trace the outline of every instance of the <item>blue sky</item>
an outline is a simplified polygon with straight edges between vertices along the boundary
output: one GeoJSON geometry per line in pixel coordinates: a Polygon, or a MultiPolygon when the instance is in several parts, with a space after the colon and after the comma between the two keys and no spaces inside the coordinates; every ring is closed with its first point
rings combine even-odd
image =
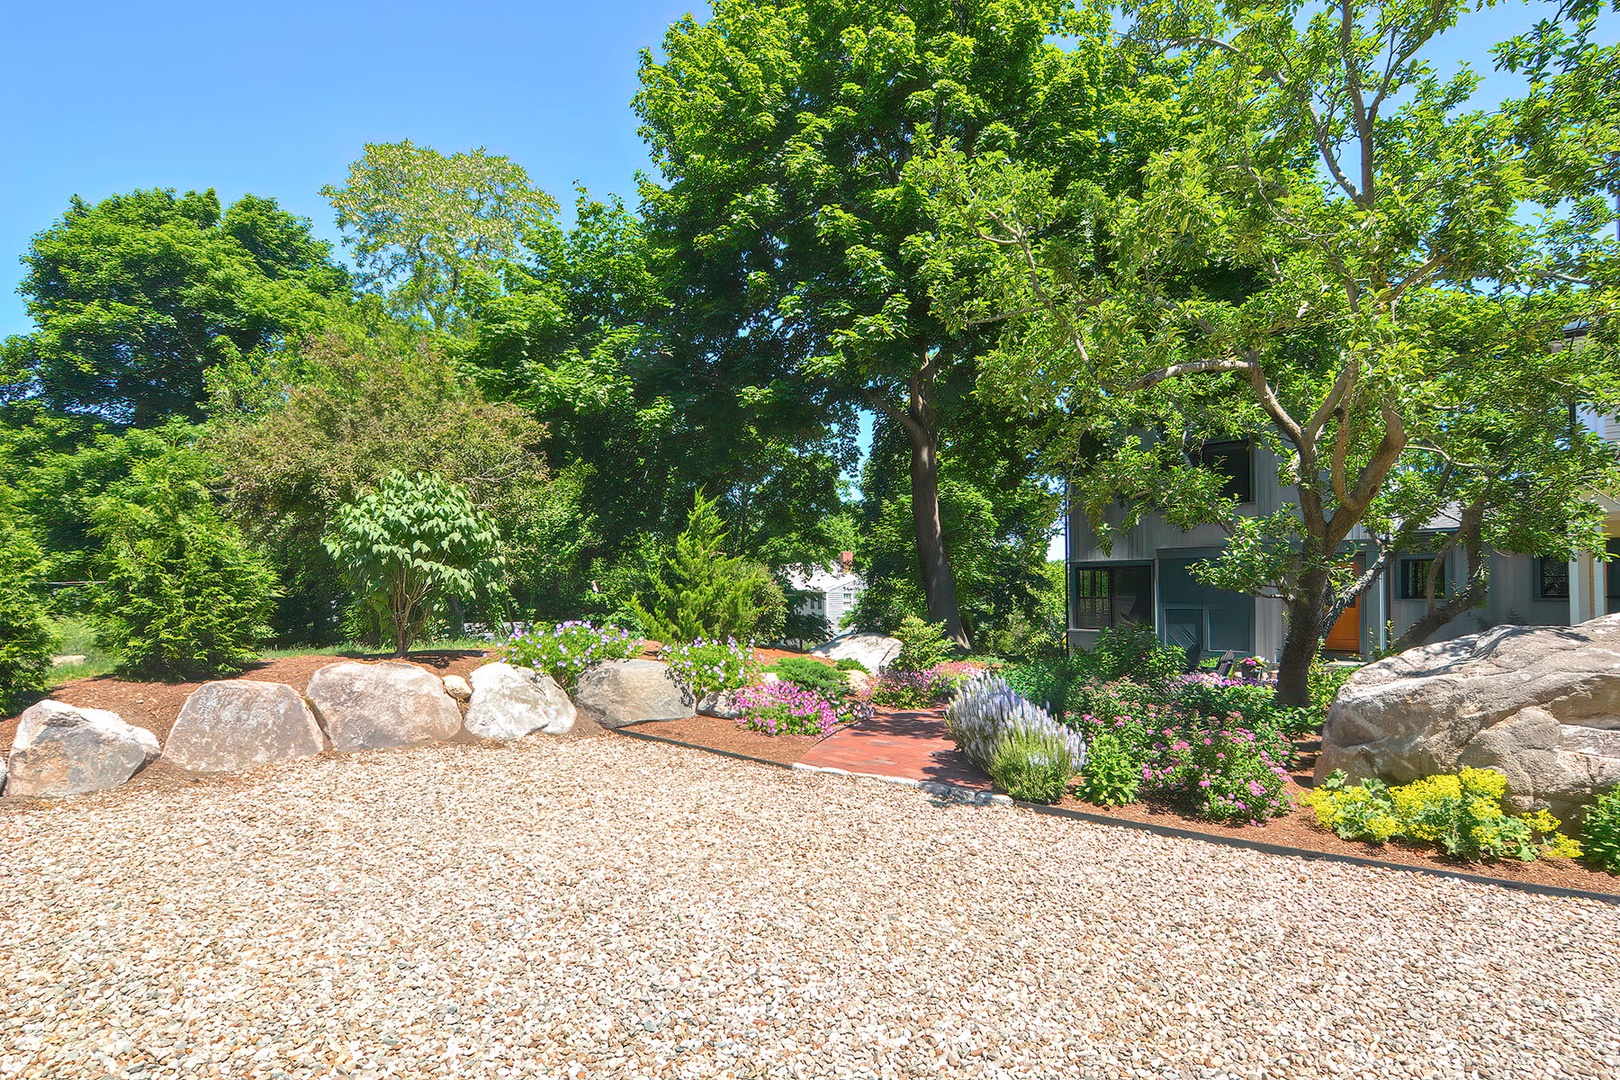
{"type": "MultiPolygon", "coordinates": [[[[337,239],[329,208],[317,193],[321,184],[340,183],[364,143],[407,138],[449,152],[481,145],[524,164],[535,181],[566,205],[576,180],[599,192],[633,193],[633,174],[648,163],[628,104],[636,88],[637,49],[657,46],[669,24],[695,7],[689,0],[613,0],[586,4],[471,0],[458,5],[287,0],[277,4],[187,3],[15,3],[0,5],[0,145],[7,149],[0,175],[0,336],[31,329],[21,299],[13,292],[28,239],[59,217],[73,193],[92,200],[139,187],[216,188],[227,203],[246,192],[277,198],[285,208],[312,218],[320,235],[337,239]]],[[[1488,46],[1530,20],[1529,8],[1514,5],[1467,18],[1435,54],[1445,64],[1465,56],[1488,68],[1488,46]]],[[[1488,89],[1499,97],[1506,80],[1496,79],[1488,89]]]]}

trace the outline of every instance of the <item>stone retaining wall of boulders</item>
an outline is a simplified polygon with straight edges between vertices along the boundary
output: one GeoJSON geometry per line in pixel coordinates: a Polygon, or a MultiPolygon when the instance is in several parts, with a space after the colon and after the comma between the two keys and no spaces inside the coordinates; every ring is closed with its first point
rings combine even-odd
{"type": "Polygon", "coordinates": [[[581,709],[611,728],[642,720],[690,717],[694,704],[659,661],[610,661],[586,671],[573,701],[550,676],[496,661],[476,668],[466,680],[454,675],[442,679],[418,665],[404,662],[334,662],[315,671],[304,694],[285,684],[233,679],[206,683],[187,698],[162,748],[153,732],[129,724],[112,712],[45,699],[23,712],[9,756],[0,754],[0,795],[7,797],[59,797],[117,788],[159,758],[179,768],[202,773],[236,772],[327,751],[358,752],[466,740],[512,740],[536,733],[559,735],[572,730],[581,709]]]}

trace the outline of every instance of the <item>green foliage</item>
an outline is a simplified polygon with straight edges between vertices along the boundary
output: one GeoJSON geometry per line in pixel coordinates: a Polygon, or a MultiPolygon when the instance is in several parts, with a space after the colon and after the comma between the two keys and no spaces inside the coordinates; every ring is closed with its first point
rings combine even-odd
{"type": "Polygon", "coordinates": [[[665,642],[728,638],[772,640],[781,630],[785,617],[785,602],[781,590],[765,568],[744,558],[725,555],[726,530],[714,502],[698,491],[684,531],[676,538],[674,554],[665,560],[653,585],[653,595],[648,604],[633,596],[626,606],[647,636],[665,642]]]}
{"type": "Polygon", "coordinates": [[[1345,839],[1383,843],[1395,837],[1423,846],[1436,846],[1453,858],[1468,861],[1491,861],[1512,856],[1527,862],[1540,857],[1571,858],[1581,855],[1580,844],[1558,833],[1559,822],[1545,811],[1522,815],[1507,814],[1502,805],[1507,779],[1495,770],[1464,768],[1458,773],[1431,776],[1394,788],[1372,779],[1348,786],[1343,772],[1335,772],[1303,799],[1314,810],[1319,824],[1345,839]]]}
{"type": "Polygon", "coordinates": [[[1117,736],[1110,733],[1103,733],[1096,736],[1088,746],[1085,766],[1074,792],[1081,798],[1097,805],[1113,807],[1136,802],[1141,781],[1141,767],[1126,750],[1117,736]]]}
{"type": "Polygon", "coordinates": [[[501,647],[502,658],[511,665],[529,668],[549,676],[571,694],[579,678],[590,667],[603,661],[634,658],[642,652],[642,643],[639,637],[614,626],[597,627],[586,621],[568,621],[548,626],[534,627],[513,637],[501,647]]]}
{"type": "Polygon", "coordinates": [[[893,663],[894,670],[904,672],[926,672],[953,657],[957,651],[955,644],[947,638],[943,624],[930,623],[914,615],[907,615],[892,632],[901,643],[901,648],[893,663]]]}
{"type": "Polygon", "coordinates": [[[390,472],[433,472],[460,486],[501,531],[513,597],[523,610],[552,618],[582,611],[581,598],[591,594],[584,556],[595,530],[581,509],[586,477],[575,467],[552,477],[542,456],[545,430],[516,405],[490,402],[417,334],[390,332],[369,336],[350,325],[306,344],[278,365],[213,372],[215,418],[205,446],[221,462],[232,516],[275,557],[287,594],[275,624],[280,639],[303,643],[333,640],[336,628],[331,615],[347,598],[322,539],[331,529],[341,506],[380,484],[390,472]]]}
{"type": "Polygon", "coordinates": [[[751,683],[759,668],[751,644],[731,641],[701,641],[667,646],[663,649],[663,657],[677,683],[685,686],[699,702],[709,694],[739,689],[751,683]]]}
{"type": "Polygon", "coordinates": [[[1091,678],[1105,682],[1120,679],[1130,679],[1145,685],[1155,686],[1162,685],[1187,670],[1186,652],[1179,647],[1160,642],[1152,626],[1124,626],[1102,629],[1089,656],[1091,678]]]}
{"type": "Polygon", "coordinates": [[[185,440],[186,429],[172,426],[162,433],[169,440],[156,455],[132,463],[129,475],[92,500],[89,514],[92,532],[101,545],[96,566],[102,579],[93,595],[93,617],[99,636],[130,671],[170,677],[202,677],[239,669],[257,658],[255,644],[269,632],[266,623],[274,597],[274,576],[265,558],[245,540],[236,527],[218,515],[206,483],[212,466],[185,440]]]}
{"type": "Polygon", "coordinates": [[[492,274],[503,260],[518,254],[526,234],[548,223],[559,207],[552,198],[531,187],[525,170],[505,157],[489,154],[482,148],[449,156],[407,141],[391,144],[366,144],[363,158],[351,165],[347,185],[320,189],[336,210],[336,220],[361,272],[359,283],[386,295],[398,311],[426,316],[435,330],[458,330],[464,318],[464,294],[480,274],[492,274]]]}
{"type": "Polygon", "coordinates": [[[1612,874],[1620,874],[1620,788],[1599,795],[1592,806],[1588,808],[1583,822],[1581,839],[1586,858],[1594,865],[1612,874]]]}
{"type": "Polygon", "coordinates": [[[25,529],[7,504],[4,491],[0,488],[0,712],[9,712],[23,695],[45,688],[51,669],[51,657],[54,638],[40,591],[43,580],[43,554],[32,535],[25,529]]]}
{"type": "Polygon", "coordinates": [[[1342,664],[1329,664],[1319,654],[1310,669],[1309,684],[1310,707],[1315,714],[1316,723],[1321,724],[1343,685],[1358,671],[1360,667],[1342,664]]]}
{"type": "Polygon", "coordinates": [[[837,671],[855,671],[870,674],[869,669],[860,661],[852,657],[845,657],[836,660],[834,666],[837,671]]]}
{"type": "Polygon", "coordinates": [[[1053,735],[1016,729],[1007,731],[997,746],[988,770],[996,785],[1013,798],[1020,801],[1051,804],[1060,801],[1074,773],[1073,765],[1068,748],[1061,739],[1053,735]]]}
{"type": "Polygon", "coordinates": [[[945,703],[962,683],[978,671],[963,663],[946,663],[919,671],[910,671],[891,668],[879,673],[871,687],[870,698],[872,705],[892,709],[911,710],[931,708],[945,703]]]}
{"type": "Polygon", "coordinates": [[[345,273],[331,260],[329,244],[312,238],[309,221],[281,211],[273,200],[247,195],[223,211],[213,190],[179,196],[172,190],[141,190],[90,204],[75,197],[61,220],[35,237],[24,260],[27,270],[20,288],[38,330],[28,336],[9,338],[0,349],[0,386],[14,385],[52,411],[93,415],[118,425],[153,426],[176,414],[197,419],[205,397],[204,374],[209,367],[252,355],[312,331],[346,289],[345,273]]]}
{"type": "Polygon", "coordinates": [[[837,703],[849,695],[850,689],[848,682],[839,669],[817,660],[806,657],[789,656],[780,658],[766,670],[795,685],[817,693],[837,703]]]}
{"type": "Polygon", "coordinates": [[[326,548],[401,657],[406,654],[426,623],[452,598],[463,601],[481,600],[494,607],[505,567],[498,530],[492,520],[475,506],[464,489],[433,473],[419,472],[411,476],[395,470],[378,488],[339,508],[332,532],[325,539],[326,548]]]}

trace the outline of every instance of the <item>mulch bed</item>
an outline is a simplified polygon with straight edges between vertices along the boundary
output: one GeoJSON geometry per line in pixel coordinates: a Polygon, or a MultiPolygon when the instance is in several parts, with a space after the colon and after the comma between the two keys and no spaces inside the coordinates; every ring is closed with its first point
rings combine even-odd
{"type": "Polygon", "coordinates": [[[783,765],[795,765],[822,736],[770,735],[742,728],[733,720],[698,715],[682,719],[644,722],[627,726],[621,730],[689,744],[705,748],[757,758],[783,765]]]}

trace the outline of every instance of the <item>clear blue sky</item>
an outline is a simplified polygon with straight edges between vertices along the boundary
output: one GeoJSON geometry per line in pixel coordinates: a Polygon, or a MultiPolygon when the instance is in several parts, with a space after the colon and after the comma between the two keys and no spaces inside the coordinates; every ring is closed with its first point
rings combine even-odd
{"type": "MultiPolygon", "coordinates": [[[[668,24],[701,4],[683,0],[615,0],[566,4],[473,0],[458,5],[288,0],[275,4],[191,3],[10,3],[0,4],[0,175],[0,336],[31,329],[14,286],[21,272],[16,260],[34,234],[58,218],[74,193],[92,200],[140,187],[215,188],[227,202],[246,192],[276,197],[286,209],[312,218],[320,235],[336,239],[329,208],[316,192],[322,184],[340,183],[365,142],[408,138],[450,152],[481,145],[523,163],[537,183],[567,204],[576,179],[599,193],[633,194],[633,174],[647,162],[628,103],[636,88],[637,49],[657,46],[668,24]]],[[[1488,46],[1529,21],[1529,10],[1516,5],[1471,17],[1435,51],[1445,64],[1466,57],[1488,69],[1488,46]]],[[[1493,80],[1487,94],[1500,97],[1502,80],[1493,80]]]]}

